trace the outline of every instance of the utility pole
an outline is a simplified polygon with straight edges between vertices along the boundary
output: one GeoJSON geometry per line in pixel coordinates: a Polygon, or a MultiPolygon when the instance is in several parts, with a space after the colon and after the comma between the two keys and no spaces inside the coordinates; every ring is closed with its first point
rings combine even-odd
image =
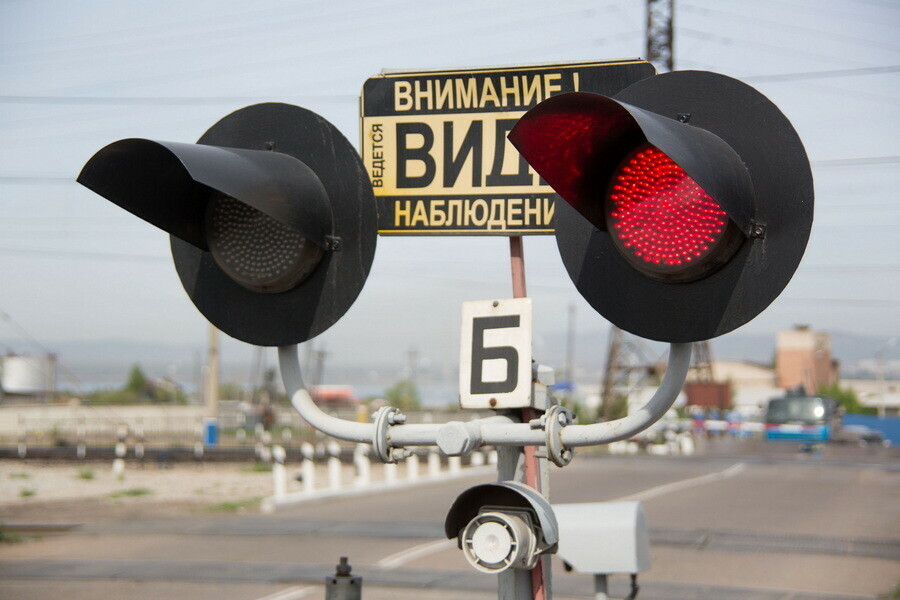
{"type": "Polygon", "coordinates": [[[674,14],[674,0],[647,0],[646,53],[646,59],[654,65],[659,72],[668,72],[674,70],[673,28],[674,14]]]}
{"type": "Polygon", "coordinates": [[[879,385],[879,393],[880,399],[877,411],[878,418],[886,418],[886,409],[885,405],[886,399],[885,368],[885,364],[884,356],[885,352],[896,344],[898,338],[890,338],[884,346],[880,349],[876,355],[877,361],[877,374],[879,385]]]}
{"type": "Polygon", "coordinates": [[[415,388],[417,381],[417,370],[419,359],[419,352],[416,347],[411,347],[407,353],[408,357],[408,363],[409,377],[408,377],[411,387],[415,388]]]}
{"type": "Polygon", "coordinates": [[[576,308],[574,304],[570,304],[568,308],[568,317],[567,340],[565,364],[566,381],[574,391],[574,377],[575,327],[576,308]]]}
{"type": "Polygon", "coordinates": [[[204,444],[209,445],[215,445],[217,441],[217,423],[219,396],[219,331],[214,325],[210,324],[209,331],[206,385],[205,389],[204,424],[204,444]]]}
{"type": "Polygon", "coordinates": [[[315,386],[321,386],[324,378],[324,369],[326,360],[329,353],[325,349],[315,351],[314,356],[315,365],[314,369],[313,384],[315,386]]]}

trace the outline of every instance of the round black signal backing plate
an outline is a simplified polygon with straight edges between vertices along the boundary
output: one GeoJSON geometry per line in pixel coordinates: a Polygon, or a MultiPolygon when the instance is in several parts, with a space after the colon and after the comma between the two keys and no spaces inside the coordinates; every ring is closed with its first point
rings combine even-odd
{"type": "Polygon", "coordinates": [[[311,275],[294,289],[275,294],[254,292],[234,282],[216,263],[210,254],[171,235],[171,246],[176,269],[191,300],[210,322],[232,337],[260,346],[282,346],[303,342],[325,331],[346,313],[361,291],[373,261],[376,243],[376,208],[370,181],[359,156],[347,139],[329,122],[311,111],[287,104],[267,103],[243,108],[223,118],[200,138],[199,144],[256,150],[272,150],[295,157],[312,169],[325,187],[331,205],[334,235],[340,247],[327,252],[311,275]]]}
{"type": "Polygon", "coordinates": [[[727,265],[706,278],[686,283],[667,283],[651,280],[627,263],[615,247],[609,233],[597,229],[565,202],[557,202],[555,222],[557,243],[569,276],[592,307],[616,326],[641,337],[668,342],[690,342],[713,338],[742,326],[763,311],[786,286],[800,262],[809,237],[813,216],[813,182],[808,159],[798,134],[778,108],[757,90],[735,79],[709,72],[679,71],[640,80],[616,95],[615,99],[675,119],[688,119],[689,124],[712,132],[729,144],[739,155],[749,171],[755,191],[753,212],[759,235],[746,240],[727,265]]]}

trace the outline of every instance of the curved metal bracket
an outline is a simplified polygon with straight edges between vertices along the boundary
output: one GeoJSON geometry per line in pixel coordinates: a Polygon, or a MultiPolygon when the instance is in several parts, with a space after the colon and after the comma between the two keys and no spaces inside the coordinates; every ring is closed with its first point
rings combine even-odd
{"type": "Polygon", "coordinates": [[[544,416],[544,426],[546,437],[547,458],[552,462],[559,467],[564,467],[570,463],[574,455],[574,451],[564,446],[562,440],[562,432],[563,428],[575,422],[574,414],[569,410],[559,405],[554,405],[549,408],[544,416]]]}
{"type": "Polygon", "coordinates": [[[643,407],[623,419],[586,425],[564,424],[559,420],[563,410],[554,411],[555,417],[534,428],[530,424],[514,422],[511,418],[500,415],[463,423],[427,424],[404,424],[397,408],[387,407],[376,412],[376,423],[359,423],[334,417],[321,410],[313,401],[303,382],[296,345],[279,347],[279,359],[283,380],[294,407],[312,427],[330,436],[347,441],[372,444],[382,459],[391,462],[400,458],[396,449],[414,446],[439,446],[449,454],[463,455],[482,445],[504,446],[547,445],[549,454],[565,465],[571,458],[571,449],[578,446],[598,445],[629,438],[655,423],[670,409],[680,391],[690,365],[691,343],[671,344],[667,370],[659,388],[643,407]]]}
{"type": "Polygon", "coordinates": [[[374,414],[375,430],[373,438],[373,446],[376,454],[384,463],[394,463],[401,458],[405,458],[405,451],[400,448],[394,448],[390,444],[389,428],[395,424],[401,424],[406,421],[406,417],[402,415],[399,409],[394,407],[385,406],[381,408],[374,414]]]}

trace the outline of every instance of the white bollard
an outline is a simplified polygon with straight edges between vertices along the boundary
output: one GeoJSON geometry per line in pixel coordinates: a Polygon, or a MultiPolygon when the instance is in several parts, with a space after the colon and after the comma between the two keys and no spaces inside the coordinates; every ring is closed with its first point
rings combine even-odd
{"type": "Polygon", "coordinates": [[[136,441],[135,448],[135,457],[140,460],[144,458],[144,434],[142,426],[138,425],[135,432],[136,441]]]}
{"type": "Polygon", "coordinates": [[[695,450],[695,445],[693,439],[690,435],[684,435],[681,440],[681,453],[686,456],[690,456],[694,454],[695,450]]]}
{"type": "Polygon", "coordinates": [[[194,450],[194,455],[197,460],[202,460],[204,453],[204,447],[203,443],[199,441],[195,443],[194,450]]]}
{"type": "MultiPolygon", "coordinates": [[[[258,450],[259,461],[266,463],[271,462],[272,458],[272,451],[270,447],[261,443],[258,450]]],[[[202,449],[202,444],[200,446],[202,449]]]]}
{"type": "Polygon", "coordinates": [[[368,445],[360,443],[356,447],[354,453],[354,464],[356,471],[356,476],[353,484],[359,487],[368,486],[371,480],[370,467],[370,461],[368,455],[368,445]]]}
{"type": "Polygon", "coordinates": [[[282,498],[286,495],[287,481],[287,477],[285,464],[286,458],[286,452],[282,446],[277,445],[272,448],[272,454],[274,462],[272,467],[274,496],[277,498],[282,498]]]}
{"type": "Polygon", "coordinates": [[[79,424],[77,428],[76,437],[77,435],[78,443],[76,449],[76,455],[79,460],[84,459],[86,455],[86,446],[84,441],[86,438],[86,432],[85,428],[83,424],[79,424]]]}
{"type": "Polygon", "coordinates": [[[488,455],[488,463],[493,466],[498,464],[498,454],[497,450],[491,450],[488,455]]]}
{"type": "Polygon", "coordinates": [[[435,448],[430,448],[428,455],[427,464],[428,476],[431,478],[437,478],[440,476],[441,464],[440,456],[435,448]]]}
{"type": "Polygon", "coordinates": [[[341,447],[336,441],[330,441],[327,447],[329,457],[328,460],[328,468],[329,488],[333,491],[340,490],[342,482],[341,471],[342,469],[340,457],[341,447]]]}
{"type": "Polygon", "coordinates": [[[238,428],[235,435],[236,435],[236,439],[239,441],[243,441],[246,437],[246,430],[243,428],[238,428]]]}
{"type": "Polygon", "coordinates": [[[413,453],[406,459],[407,469],[407,479],[410,481],[414,481],[418,480],[419,476],[419,457],[417,453],[413,453]]]}
{"type": "Polygon", "coordinates": [[[662,456],[670,454],[670,447],[666,444],[650,444],[647,448],[648,454],[656,456],[662,456]]]}
{"type": "Polygon", "coordinates": [[[24,459],[26,457],[27,453],[27,445],[24,443],[19,443],[17,447],[17,452],[18,456],[20,459],[24,459]]]}
{"type": "Polygon", "coordinates": [[[457,456],[452,456],[448,458],[448,463],[449,473],[452,475],[458,475],[461,471],[461,457],[457,456]]]}
{"type": "Polygon", "coordinates": [[[118,442],[115,447],[115,458],[112,467],[113,474],[118,477],[123,476],[125,469],[125,463],[124,458],[127,452],[127,448],[124,442],[118,442]]]}
{"type": "Polygon", "coordinates": [[[397,476],[398,466],[396,463],[386,463],[384,466],[385,481],[390,485],[396,484],[397,480],[397,476]]]}
{"type": "Polygon", "coordinates": [[[301,446],[301,453],[303,457],[303,461],[301,466],[301,470],[303,482],[303,488],[305,493],[312,493],[315,489],[315,474],[316,468],[314,459],[315,457],[315,451],[313,445],[308,442],[304,442],[301,446]]]}
{"type": "Polygon", "coordinates": [[[476,451],[471,454],[470,465],[472,467],[479,467],[485,465],[485,456],[483,452],[479,451],[476,451]]]}
{"type": "Polygon", "coordinates": [[[626,447],[626,452],[630,455],[634,455],[638,453],[640,448],[638,442],[628,441],[626,447]]]}

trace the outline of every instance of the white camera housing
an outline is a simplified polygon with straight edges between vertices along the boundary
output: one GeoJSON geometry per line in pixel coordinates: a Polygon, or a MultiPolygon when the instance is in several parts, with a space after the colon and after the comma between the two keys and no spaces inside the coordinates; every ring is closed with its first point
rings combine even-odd
{"type": "Polygon", "coordinates": [[[579,572],[600,574],[627,573],[634,574],[648,570],[650,566],[649,537],[645,514],[641,502],[600,502],[594,503],[553,504],[553,510],[558,521],[560,540],[557,554],[566,563],[579,572]]]}
{"type": "Polygon", "coordinates": [[[469,563],[479,571],[496,574],[512,568],[527,569],[533,568],[541,554],[554,552],[558,542],[558,527],[552,510],[546,499],[533,489],[518,482],[501,482],[475,486],[462,493],[453,504],[445,522],[445,531],[448,538],[458,538],[458,543],[469,563]]]}

